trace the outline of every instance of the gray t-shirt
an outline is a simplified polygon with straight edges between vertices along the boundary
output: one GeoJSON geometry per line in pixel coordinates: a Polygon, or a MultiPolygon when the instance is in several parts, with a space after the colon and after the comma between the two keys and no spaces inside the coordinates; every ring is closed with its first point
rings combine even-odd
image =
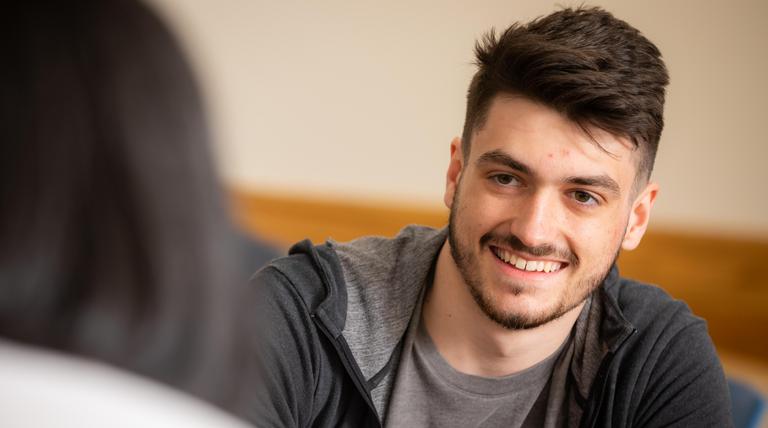
{"type": "Polygon", "coordinates": [[[387,427],[540,427],[545,419],[550,378],[558,356],[565,347],[561,347],[548,358],[525,370],[508,376],[489,378],[465,374],[454,369],[440,355],[425,328],[420,316],[413,318],[420,321],[411,325],[405,340],[398,371],[386,420],[387,427]]]}

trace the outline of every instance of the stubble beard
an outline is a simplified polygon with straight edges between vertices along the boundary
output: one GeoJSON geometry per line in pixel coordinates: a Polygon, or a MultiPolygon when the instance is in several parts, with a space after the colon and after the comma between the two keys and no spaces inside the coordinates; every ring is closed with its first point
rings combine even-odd
{"type": "MultiPolygon", "coordinates": [[[[600,286],[608,275],[619,254],[618,248],[612,261],[602,270],[570,286],[560,297],[560,302],[551,310],[537,314],[528,314],[504,310],[497,305],[486,291],[479,274],[478,261],[470,246],[460,241],[457,234],[460,201],[458,185],[451,206],[449,221],[449,229],[448,238],[452,257],[470,293],[478,306],[489,319],[509,330],[522,330],[535,328],[556,320],[582,303],[600,286]]],[[[525,290],[525,286],[521,284],[507,284],[509,292],[516,296],[522,294],[525,290]]],[[[574,268],[578,261],[575,255],[570,255],[572,262],[568,268],[574,268]]],[[[518,238],[511,236],[501,238],[506,241],[519,242],[518,238]]],[[[490,240],[487,233],[481,238],[480,242],[490,240]]]]}

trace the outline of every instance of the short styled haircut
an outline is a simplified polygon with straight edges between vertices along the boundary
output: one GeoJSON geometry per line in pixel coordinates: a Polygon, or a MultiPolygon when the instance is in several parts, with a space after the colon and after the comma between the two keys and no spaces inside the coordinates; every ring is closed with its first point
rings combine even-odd
{"type": "Polygon", "coordinates": [[[589,127],[596,127],[619,137],[628,137],[640,153],[636,181],[650,177],[663,125],[663,110],[668,74],[659,49],[631,25],[598,8],[567,8],[525,24],[514,23],[498,37],[492,29],[475,46],[478,69],[471,82],[468,92],[462,147],[464,158],[469,157],[472,134],[484,126],[491,103],[497,95],[520,95],[554,109],[576,123],[588,133],[589,127]]]}

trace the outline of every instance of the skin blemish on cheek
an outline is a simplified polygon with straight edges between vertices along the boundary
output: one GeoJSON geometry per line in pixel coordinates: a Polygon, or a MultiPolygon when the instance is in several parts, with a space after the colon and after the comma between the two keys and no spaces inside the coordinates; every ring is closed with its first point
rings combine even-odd
{"type": "Polygon", "coordinates": [[[550,153],[546,156],[549,158],[553,158],[554,155],[551,153],[550,153]]]}
{"type": "Polygon", "coordinates": [[[562,149],[561,152],[562,155],[566,157],[570,155],[570,151],[567,149],[562,149]]]}

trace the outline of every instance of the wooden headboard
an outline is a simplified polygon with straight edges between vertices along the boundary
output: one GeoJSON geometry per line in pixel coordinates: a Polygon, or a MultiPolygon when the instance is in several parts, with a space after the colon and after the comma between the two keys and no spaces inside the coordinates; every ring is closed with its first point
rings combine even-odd
{"type": "MultiPolygon", "coordinates": [[[[670,230],[650,229],[637,250],[623,253],[618,261],[622,275],[661,286],[675,297],[686,301],[696,314],[707,319],[711,335],[719,351],[731,352],[768,362],[768,335],[765,331],[768,326],[768,268],[768,242],[680,233],[670,230]]],[[[287,248],[291,243],[307,238],[319,243],[330,237],[338,241],[344,241],[365,235],[392,236],[405,225],[413,223],[441,227],[447,223],[448,210],[390,204],[360,203],[332,199],[289,197],[254,192],[232,191],[235,217],[249,231],[287,248]]]]}

